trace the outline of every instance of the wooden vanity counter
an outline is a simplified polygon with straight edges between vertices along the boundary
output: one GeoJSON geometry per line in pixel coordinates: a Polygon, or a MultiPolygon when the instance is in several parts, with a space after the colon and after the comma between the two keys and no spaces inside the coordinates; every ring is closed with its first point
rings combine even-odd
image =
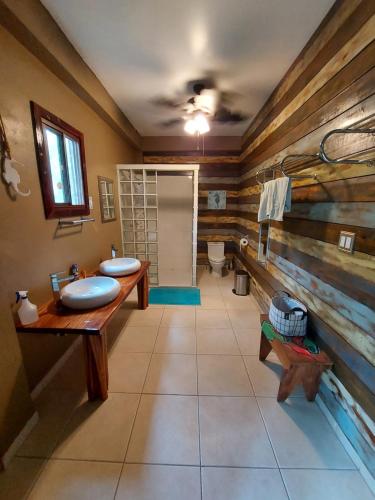
{"type": "Polygon", "coordinates": [[[138,309],[146,309],[148,305],[148,292],[149,292],[147,271],[150,263],[146,261],[141,263],[141,268],[135,273],[128,276],[115,278],[121,283],[121,291],[114,301],[104,306],[90,310],[75,310],[64,307],[56,308],[53,300],[43,305],[38,309],[39,315],[39,320],[31,324],[24,326],[19,323],[16,324],[16,330],[20,333],[57,334],[55,335],[74,334],[82,335],[85,351],[87,382],[88,395],[90,400],[100,399],[105,400],[108,396],[108,367],[106,333],[106,327],[112,317],[137,284],[138,298],[138,309]]]}

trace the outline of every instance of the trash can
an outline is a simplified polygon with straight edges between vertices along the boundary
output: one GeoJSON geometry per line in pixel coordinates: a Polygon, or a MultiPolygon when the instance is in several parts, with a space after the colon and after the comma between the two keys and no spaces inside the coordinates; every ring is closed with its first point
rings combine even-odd
{"type": "Polygon", "coordinates": [[[249,292],[249,275],[246,271],[242,270],[236,270],[234,276],[234,284],[233,293],[237,295],[247,295],[249,292]]]}

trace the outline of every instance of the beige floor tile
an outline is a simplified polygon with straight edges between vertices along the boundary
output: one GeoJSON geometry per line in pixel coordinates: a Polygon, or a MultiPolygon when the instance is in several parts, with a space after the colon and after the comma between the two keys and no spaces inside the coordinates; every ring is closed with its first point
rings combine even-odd
{"type": "Polygon", "coordinates": [[[45,500],[49,499],[60,500],[112,500],[114,496],[122,465],[121,463],[113,463],[61,460],[50,460],[47,464],[36,484],[33,488],[29,497],[30,500],[45,500]]]}
{"type": "Polygon", "coordinates": [[[197,328],[197,354],[223,354],[240,355],[240,352],[237,341],[232,329],[218,328],[197,328]]]}
{"type": "Polygon", "coordinates": [[[290,500],[355,500],[359,499],[364,500],[374,500],[375,495],[373,495],[358,471],[328,470],[301,470],[291,469],[281,471],[283,477],[289,494],[290,500]]]}
{"type": "Polygon", "coordinates": [[[143,395],[142,396],[126,458],[126,462],[180,465],[199,465],[198,408],[198,400],[197,396],[143,395]]]}
{"type": "Polygon", "coordinates": [[[295,468],[330,468],[353,469],[354,465],[323,414],[315,403],[308,402],[303,398],[291,398],[281,404],[272,398],[258,398],[259,403],[280,467],[295,468]]]}
{"type": "Polygon", "coordinates": [[[223,328],[230,329],[231,325],[229,321],[228,315],[226,311],[221,309],[210,310],[208,309],[197,309],[196,313],[197,323],[197,328],[201,329],[202,328],[223,328]]]}
{"type": "Polygon", "coordinates": [[[81,405],[73,414],[71,419],[68,423],[53,455],[54,458],[59,458],[83,460],[123,461],[132,426],[139,400],[139,396],[134,394],[118,394],[110,393],[108,399],[104,402],[87,402],[81,405]]]}
{"type": "Polygon", "coordinates": [[[226,309],[231,309],[236,310],[236,309],[253,311],[259,314],[259,310],[257,305],[254,302],[249,296],[238,296],[232,293],[232,296],[224,296],[224,301],[226,309]]]}
{"type": "Polygon", "coordinates": [[[224,309],[225,305],[224,304],[223,298],[219,295],[207,295],[201,294],[201,306],[197,306],[198,308],[207,309],[224,309]]]}
{"type": "MultiPolygon", "coordinates": [[[[248,371],[253,388],[256,396],[273,397],[277,397],[282,371],[282,367],[278,360],[271,358],[263,362],[258,360],[258,356],[245,356],[244,359],[247,371],[248,371]]],[[[304,397],[304,393],[303,388],[299,385],[294,390],[290,397],[304,397]]]]}
{"type": "Polygon", "coordinates": [[[213,465],[247,467],[268,467],[273,468],[277,467],[272,450],[256,401],[254,397],[225,397],[199,396],[200,428],[200,434],[202,465],[213,465]]]}
{"type": "Polygon", "coordinates": [[[116,343],[113,347],[112,352],[117,353],[135,352],[152,353],[158,330],[158,326],[127,326],[122,332],[116,343]]]}
{"type": "Polygon", "coordinates": [[[44,459],[36,458],[27,458],[15,457],[11,462],[5,471],[0,471],[0,498],[5,500],[20,500],[26,498],[28,493],[44,467],[46,463],[44,459]]]}
{"type": "Polygon", "coordinates": [[[160,327],[157,338],[154,350],[155,353],[193,354],[196,354],[196,338],[195,329],[192,327],[160,327]]]}
{"type": "Polygon", "coordinates": [[[162,327],[186,327],[195,328],[195,307],[189,308],[165,308],[161,323],[162,327]]]}
{"type": "Polygon", "coordinates": [[[237,356],[215,355],[198,355],[198,391],[200,395],[244,396],[253,395],[253,393],[242,358],[237,356]]]}
{"type": "Polygon", "coordinates": [[[202,482],[203,500],[248,500],[252,499],[257,500],[288,500],[288,498],[279,470],[275,469],[257,469],[235,468],[211,467],[204,467],[202,470],[202,482]]]}
{"type": "Polygon", "coordinates": [[[141,393],[146,376],[149,363],[152,355],[148,353],[125,353],[121,354],[116,352],[110,355],[108,363],[109,371],[109,392],[141,393]]]}
{"type": "Polygon", "coordinates": [[[126,464],[123,471],[115,500],[200,500],[201,496],[200,479],[200,471],[198,467],[157,465],[126,464]]]}
{"type": "Polygon", "coordinates": [[[258,328],[260,324],[259,317],[259,313],[253,310],[229,309],[228,313],[230,320],[232,326],[235,331],[240,330],[258,328]]]}
{"type": "Polygon", "coordinates": [[[60,390],[44,390],[35,402],[35,407],[39,415],[39,419],[36,425],[18,450],[17,454],[21,456],[46,457],[50,456],[64,427],[75,408],[80,404],[82,397],[76,392],[60,390]]]}
{"type": "Polygon", "coordinates": [[[157,327],[159,326],[164,309],[162,308],[149,308],[145,310],[133,310],[129,318],[126,326],[153,326],[157,327]]]}
{"type": "Polygon", "coordinates": [[[219,282],[219,287],[221,291],[222,297],[226,298],[224,297],[234,296],[234,291],[233,293],[234,285],[234,279],[233,277],[230,279],[224,279],[224,277],[220,283],[219,282]]]}
{"type": "Polygon", "coordinates": [[[144,389],[144,393],[161,394],[197,395],[197,375],[196,356],[183,354],[153,354],[150,365],[144,389]]]}
{"type": "Polygon", "coordinates": [[[209,285],[218,287],[220,284],[222,279],[217,277],[211,273],[207,272],[200,275],[197,275],[197,284],[199,287],[202,286],[209,285]]]}
{"type": "Polygon", "coordinates": [[[260,328],[255,328],[251,329],[242,330],[240,329],[234,330],[235,335],[242,355],[259,355],[260,337],[260,328]]]}
{"type": "Polygon", "coordinates": [[[209,284],[198,285],[199,289],[200,289],[201,295],[221,297],[221,291],[219,286],[218,286],[214,283],[207,283],[209,284]]]}

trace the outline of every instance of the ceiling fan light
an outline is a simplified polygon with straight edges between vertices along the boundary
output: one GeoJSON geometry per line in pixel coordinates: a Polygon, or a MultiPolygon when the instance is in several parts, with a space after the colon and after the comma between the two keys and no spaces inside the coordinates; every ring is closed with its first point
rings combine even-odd
{"type": "Polygon", "coordinates": [[[197,114],[194,119],[196,130],[199,134],[204,134],[210,131],[210,127],[207,118],[202,114],[197,114]]]}
{"type": "Polygon", "coordinates": [[[190,119],[186,121],[184,127],[185,132],[191,135],[194,135],[197,131],[197,126],[195,120],[191,119],[190,119]]]}

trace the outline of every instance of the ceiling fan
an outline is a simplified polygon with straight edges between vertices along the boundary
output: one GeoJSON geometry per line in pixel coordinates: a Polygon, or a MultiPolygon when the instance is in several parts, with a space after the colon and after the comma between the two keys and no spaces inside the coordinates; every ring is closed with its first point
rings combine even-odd
{"type": "Polygon", "coordinates": [[[190,134],[204,134],[210,130],[209,121],[230,124],[238,123],[249,119],[248,115],[233,110],[233,103],[238,95],[232,92],[226,92],[219,90],[213,78],[209,77],[186,82],[186,89],[183,96],[175,98],[159,97],[152,101],[155,105],[180,112],[182,116],[169,119],[160,123],[161,126],[167,128],[180,124],[184,124],[185,131],[190,134]]]}

